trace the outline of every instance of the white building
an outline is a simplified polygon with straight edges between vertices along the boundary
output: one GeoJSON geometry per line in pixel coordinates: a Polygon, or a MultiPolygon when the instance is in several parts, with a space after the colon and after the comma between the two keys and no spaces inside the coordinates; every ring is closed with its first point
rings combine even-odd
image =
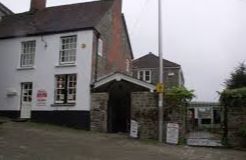
{"type": "Polygon", "coordinates": [[[92,82],[96,81],[98,76],[104,75],[111,72],[124,70],[129,71],[129,64],[124,64],[132,59],[132,55],[131,48],[127,34],[127,29],[124,22],[124,18],[121,13],[121,0],[109,1],[98,1],[46,8],[46,0],[31,0],[31,8],[29,12],[3,17],[0,23],[0,71],[2,75],[0,78],[0,114],[18,118],[32,118],[33,120],[68,125],[81,128],[89,129],[90,113],[90,91],[92,82]],[[118,57],[116,60],[111,57],[118,57]]]}

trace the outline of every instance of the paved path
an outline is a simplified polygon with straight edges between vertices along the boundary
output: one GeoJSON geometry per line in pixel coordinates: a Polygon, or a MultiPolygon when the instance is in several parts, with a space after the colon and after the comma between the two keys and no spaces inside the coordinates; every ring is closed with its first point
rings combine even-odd
{"type": "Polygon", "coordinates": [[[187,144],[193,146],[215,146],[219,147],[222,146],[221,139],[222,139],[221,135],[213,133],[202,131],[197,131],[195,132],[190,132],[187,137],[187,144]]]}
{"type": "Polygon", "coordinates": [[[88,132],[83,131],[47,125],[24,122],[8,122],[0,125],[0,160],[246,160],[246,151],[239,151],[223,149],[203,148],[199,148],[183,146],[177,146],[162,144],[155,144],[152,142],[142,142],[135,140],[128,139],[126,136],[119,135],[103,134],[88,132]]]}

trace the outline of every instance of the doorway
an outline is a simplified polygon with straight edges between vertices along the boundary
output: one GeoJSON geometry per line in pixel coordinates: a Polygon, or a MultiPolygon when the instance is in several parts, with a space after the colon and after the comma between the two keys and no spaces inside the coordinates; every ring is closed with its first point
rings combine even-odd
{"type": "Polygon", "coordinates": [[[119,83],[118,83],[112,87],[110,93],[109,92],[108,111],[108,132],[111,133],[116,133],[120,132],[123,133],[127,133],[129,132],[130,124],[130,93],[128,88],[119,83]]]}
{"type": "Polygon", "coordinates": [[[31,82],[26,82],[28,83],[21,83],[21,102],[20,106],[21,104],[20,111],[20,118],[23,119],[27,119],[31,118],[32,102],[33,85],[31,82]]]}

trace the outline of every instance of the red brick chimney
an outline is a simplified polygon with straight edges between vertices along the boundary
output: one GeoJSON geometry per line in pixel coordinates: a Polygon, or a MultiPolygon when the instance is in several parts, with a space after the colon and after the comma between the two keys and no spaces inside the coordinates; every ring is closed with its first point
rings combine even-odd
{"type": "Polygon", "coordinates": [[[109,64],[111,65],[113,65],[108,67],[111,68],[113,67],[114,72],[117,71],[123,71],[125,68],[125,62],[123,46],[123,39],[122,34],[123,30],[122,25],[123,27],[122,20],[122,0],[110,0],[113,1],[112,10],[112,40],[111,44],[109,48],[108,59],[109,64]]]}
{"type": "Polygon", "coordinates": [[[33,11],[42,10],[46,8],[46,0],[31,0],[30,11],[33,11]]]}

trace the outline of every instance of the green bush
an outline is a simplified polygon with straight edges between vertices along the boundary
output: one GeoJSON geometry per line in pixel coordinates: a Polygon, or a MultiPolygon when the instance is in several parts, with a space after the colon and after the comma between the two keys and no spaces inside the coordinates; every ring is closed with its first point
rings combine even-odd
{"type": "Polygon", "coordinates": [[[194,94],[194,90],[189,90],[184,87],[174,87],[166,91],[165,96],[165,98],[168,103],[176,104],[180,105],[178,104],[186,104],[192,100],[195,96],[194,94]]]}
{"type": "Polygon", "coordinates": [[[220,101],[222,105],[230,107],[246,107],[246,87],[242,87],[244,88],[232,89],[226,89],[221,93],[220,94],[220,101]]]}
{"type": "Polygon", "coordinates": [[[231,74],[229,79],[226,80],[225,83],[227,89],[235,89],[239,88],[246,87],[246,65],[243,61],[243,63],[240,63],[234,70],[231,74]]]}

